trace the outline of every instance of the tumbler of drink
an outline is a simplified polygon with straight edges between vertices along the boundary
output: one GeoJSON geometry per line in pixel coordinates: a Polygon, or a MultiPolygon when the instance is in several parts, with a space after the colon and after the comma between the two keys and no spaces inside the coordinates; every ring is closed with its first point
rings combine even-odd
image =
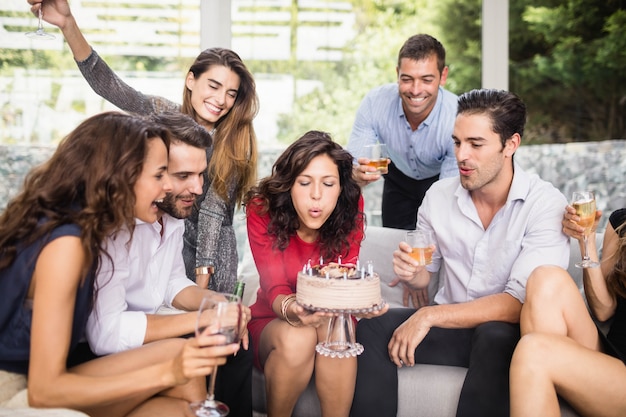
{"type": "Polygon", "coordinates": [[[383,174],[387,173],[388,168],[389,158],[386,145],[381,143],[374,143],[376,144],[366,145],[364,152],[364,157],[369,159],[370,162],[366,165],[368,166],[376,168],[377,171],[373,172],[367,172],[367,174],[383,174]]]}
{"type": "Polygon", "coordinates": [[[418,229],[419,230],[407,231],[406,234],[406,241],[412,248],[411,257],[418,261],[420,266],[424,266],[432,263],[432,257],[434,246],[434,240],[431,232],[418,229]]]}

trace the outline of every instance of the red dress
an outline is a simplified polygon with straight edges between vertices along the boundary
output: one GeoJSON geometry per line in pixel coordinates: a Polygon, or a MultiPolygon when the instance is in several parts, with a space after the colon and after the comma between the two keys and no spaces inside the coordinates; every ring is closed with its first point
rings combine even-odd
{"type": "MultiPolygon", "coordinates": [[[[268,235],[267,231],[270,219],[267,213],[263,215],[259,214],[254,204],[247,205],[247,231],[253,257],[259,274],[260,284],[256,301],[251,307],[252,317],[248,325],[249,334],[251,338],[254,352],[254,363],[261,370],[258,354],[258,350],[261,333],[264,328],[269,322],[277,317],[271,307],[274,300],[279,294],[288,295],[296,292],[297,273],[302,270],[304,265],[310,260],[312,264],[319,264],[320,254],[319,242],[307,243],[300,239],[296,234],[290,238],[289,244],[284,251],[273,249],[274,237],[268,235]]],[[[342,257],[342,262],[355,262],[359,254],[361,242],[363,238],[363,223],[359,222],[356,228],[349,237],[350,246],[347,256],[342,257]]],[[[359,201],[359,211],[363,212],[363,197],[359,201]]]]}

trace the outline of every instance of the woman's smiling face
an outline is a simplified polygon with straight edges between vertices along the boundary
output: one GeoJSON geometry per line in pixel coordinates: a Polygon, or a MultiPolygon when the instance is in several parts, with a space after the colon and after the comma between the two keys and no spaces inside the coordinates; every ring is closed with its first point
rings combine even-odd
{"type": "Polygon", "coordinates": [[[307,166],[297,177],[291,189],[291,199],[299,219],[300,225],[297,233],[300,238],[307,242],[313,242],[318,238],[319,230],[334,211],[341,191],[341,187],[338,168],[336,164],[327,154],[314,157],[307,166]]]}
{"type": "Polygon", "coordinates": [[[142,171],[134,186],[135,198],[136,198],[134,212],[135,217],[147,223],[153,223],[159,219],[157,203],[163,200],[167,193],[172,191],[172,187],[167,172],[168,154],[167,149],[163,141],[159,137],[151,139],[148,143],[148,151],[144,161],[142,171]]]}
{"type": "Polygon", "coordinates": [[[206,71],[195,78],[191,72],[187,75],[186,86],[191,92],[191,104],[200,120],[197,121],[209,130],[213,129],[218,120],[227,115],[234,105],[236,100],[240,84],[240,78],[234,71],[227,67],[222,65],[213,65],[206,71]]]}

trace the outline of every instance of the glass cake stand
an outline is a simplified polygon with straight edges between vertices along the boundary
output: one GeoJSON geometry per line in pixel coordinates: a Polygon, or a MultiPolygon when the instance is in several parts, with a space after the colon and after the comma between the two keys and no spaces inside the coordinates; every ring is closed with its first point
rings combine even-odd
{"type": "Polygon", "coordinates": [[[308,310],[324,312],[333,314],[329,322],[326,340],[316,345],[316,350],[319,354],[333,358],[342,358],[355,357],[364,351],[364,347],[360,344],[356,342],[354,327],[354,323],[352,319],[352,314],[362,314],[375,312],[381,310],[387,304],[382,299],[378,304],[372,307],[363,309],[338,309],[318,308],[310,305],[302,307],[308,310]]]}

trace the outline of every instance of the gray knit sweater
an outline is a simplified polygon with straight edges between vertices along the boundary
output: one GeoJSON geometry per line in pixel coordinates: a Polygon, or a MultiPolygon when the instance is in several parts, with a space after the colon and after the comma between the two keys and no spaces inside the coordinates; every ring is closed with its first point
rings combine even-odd
{"type": "MultiPolygon", "coordinates": [[[[233,220],[235,205],[235,178],[231,184],[228,201],[224,201],[211,186],[211,180],[205,171],[203,193],[198,199],[199,205],[195,207],[190,217],[185,220],[185,227],[183,256],[188,277],[195,281],[195,267],[213,265],[216,269],[209,285],[210,289],[222,292],[232,292],[237,278],[237,265],[238,259],[233,220]]],[[[134,89],[120,79],[93,49],[90,56],[77,64],[83,76],[96,93],[122,110],[144,115],[165,111],[180,111],[181,106],[162,97],[146,95],[134,89]]],[[[207,150],[207,160],[211,158],[212,148],[207,150]]]]}

